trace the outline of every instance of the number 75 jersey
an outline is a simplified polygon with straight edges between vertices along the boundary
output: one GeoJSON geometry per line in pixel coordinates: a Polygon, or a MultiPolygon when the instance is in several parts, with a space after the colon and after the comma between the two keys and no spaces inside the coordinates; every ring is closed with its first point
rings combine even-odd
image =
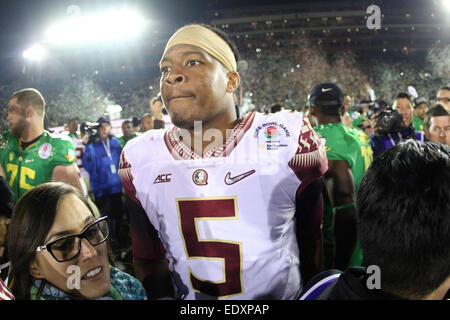
{"type": "Polygon", "coordinates": [[[45,131],[37,141],[26,148],[25,150],[21,148],[19,139],[8,131],[6,131],[0,134],[0,164],[5,172],[7,180],[17,200],[25,193],[32,188],[40,184],[50,181],[52,176],[53,170],[57,165],[72,165],[76,160],[75,148],[70,138],[64,135],[58,135],[45,131]]]}
{"type": "MultiPolygon", "coordinates": [[[[311,182],[322,176],[327,169],[326,150],[302,113],[280,112],[272,115],[253,113],[246,114],[230,133],[225,144],[210,151],[201,158],[179,139],[176,126],[165,131],[151,130],[130,141],[123,150],[119,174],[128,195],[141,203],[163,243],[179,296],[184,296],[188,299],[293,299],[301,288],[299,268],[299,252],[295,234],[295,195],[311,182]]],[[[206,137],[207,130],[203,139],[210,141],[211,137],[206,137]]]]}

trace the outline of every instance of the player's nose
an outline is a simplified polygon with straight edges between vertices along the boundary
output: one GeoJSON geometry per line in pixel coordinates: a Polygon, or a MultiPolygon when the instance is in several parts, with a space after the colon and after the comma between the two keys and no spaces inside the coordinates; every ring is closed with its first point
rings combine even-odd
{"type": "Polygon", "coordinates": [[[174,85],[182,83],[185,81],[185,76],[179,69],[175,68],[173,68],[170,72],[165,79],[165,83],[169,85],[174,85]]]}

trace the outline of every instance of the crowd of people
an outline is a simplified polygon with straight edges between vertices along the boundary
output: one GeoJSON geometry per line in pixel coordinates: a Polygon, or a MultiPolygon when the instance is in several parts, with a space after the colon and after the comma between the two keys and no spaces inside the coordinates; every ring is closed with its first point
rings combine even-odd
{"type": "MultiPolygon", "coordinates": [[[[448,299],[450,287],[450,185],[450,86],[439,86],[432,105],[427,98],[396,91],[391,103],[369,101],[360,107],[352,103],[352,85],[358,81],[346,73],[335,78],[346,80],[321,82],[323,75],[291,84],[309,92],[301,112],[295,112],[276,99],[283,97],[270,93],[264,99],[272,98],[271,109],[241,114],[236,98],[241,81],[238,66],[239,56],[236,46],[224,32],[213,27],[195,24],[179,28],[168,41],[160,62],[160,93],[154,96],[138,95],[146,107],[139,119],[130,117],[121,124],[122,136],[111,135],[111,119],[103,115],[93,124],[79,123],[79,118],[71,117],[67,123],[68,133],[54,134],[45,129],[44,118],[49,108],[44,93],[28,88],[8,93],[7,130],[0,135],[0,255],[7,274],[1,273],[0,299],[51,300],[91,299],[108,300],[183,299],[287,299],[294,300],[331,299],[448,299]],[[123,243],[131,242],[130,268],[121,266],[123,243]],[[369,285],[374,267],[381,271],[373,285],[369,285]],[[164,116],[171,118],[171,126],[165,128],[164,116]]],[[[250,81],[252,72],[261,72],[261,68],[250,63],[242,81],[250,81]]],[[[302,64],[318,62],[309,56],[302,64]]]]}

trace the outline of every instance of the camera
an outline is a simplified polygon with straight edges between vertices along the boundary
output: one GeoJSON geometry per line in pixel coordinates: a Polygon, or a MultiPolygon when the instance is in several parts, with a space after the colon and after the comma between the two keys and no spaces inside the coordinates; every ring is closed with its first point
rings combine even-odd
{"type": "Polygon", "coordinates": [[[388,110],[390,109],[382,111],[377,117],[376,120],[376,127],[378,127],[378,135],[386,135],[390,133],[399,132],[405,128],[402,115],[396,110],[388,110]]]}
{"type": "Polygon", "coordinates": [[[98,136],[97,133],[98,133],[99,123],[93,122],[84,122],[80,124],[80,132],[88,135],[89,137],[88,144],[91,143],[95,142],[98,136]]]}
{"type": "Polygon", "coordinates": [[[90,136],[94,135],[97,133],[99,125],[99,123],[88,122],[84,122],[80,124],[80,132],[88,134],[90,136]]]}
{"type": "Polygon", "coordinates": [[[385,101],[381,100],[377,100],[370,103],[367,115],[369,118],[374,114],[379,113],[385,110],[388,106],[388,105],[385,101]]]}

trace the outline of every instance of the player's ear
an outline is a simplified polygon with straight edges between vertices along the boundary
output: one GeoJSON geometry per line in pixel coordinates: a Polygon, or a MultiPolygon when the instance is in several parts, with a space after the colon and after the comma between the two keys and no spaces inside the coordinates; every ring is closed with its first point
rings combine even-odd
{"type": "Polygon", "coordinates": [[[228,72],[227,76],[228,80],[226,92],[231,93],[235,91],[239,86],[240,82],[240,77],[238,73],[233,71],[229,72],[228,72]]]}
{"type": "Polygon", "coordinates": [[[34,114],[35,112],[34,108],[30,105],[26,107],[25,110],[25,114],[27,118],[31,118],[34,114]]]}

